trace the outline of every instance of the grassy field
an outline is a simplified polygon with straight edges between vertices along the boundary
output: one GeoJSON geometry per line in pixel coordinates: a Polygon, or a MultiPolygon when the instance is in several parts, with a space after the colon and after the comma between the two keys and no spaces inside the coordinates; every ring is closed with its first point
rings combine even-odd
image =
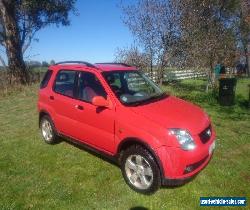
{"type": "MultiPolygon", "coordinates": [[[[142,206],[146,209],[186,209],[199,209],[199,196],[247,196],[249,204],[250,194],[250,111],[246,106],[248,97],[247,83],[249,85],[250,79],[241,79],[237,85],[237,104],[232,107],[220,107],[213,95],[205,93],[205,82],[201,80],[187,80],[183,82],[169,85],[164,87],[169,92],[198,104],[206,110],[212,119],[217,132],[217,143],[214,156],[209,165],[192,181],[183,186],[174,188],[163,188],[151,196],[140,195],[131,190],[125,183],[118,167],[70,144],[65,142],[52,146],[43,143],[38,128],[36,105],[38,85],[22,88],[21,92],[17,91],[0,97],[0,209],[135,209],[142,206]]],[[[204,207],[200,209],[209,209],[204,207]]]]}

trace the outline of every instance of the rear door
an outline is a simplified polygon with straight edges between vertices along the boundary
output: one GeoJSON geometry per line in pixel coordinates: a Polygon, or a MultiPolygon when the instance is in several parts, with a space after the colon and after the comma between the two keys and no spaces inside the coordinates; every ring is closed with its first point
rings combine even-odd
{"type": "Polygon", "coordinates": [[[61,133],[68,136],[76,138],[76,129],[77,115],[76,108],[77,100],[75,99],[76,95],[76,89],[78,74],[78,72],[73,70],[69,70],[65,69],[67,70],[61,70],[57,73],[54,84],[53,85],[53,93],[51,103],[53,103],[53,106],[56,114],[56,118],[55,118],[57,130],[61,133]]]}

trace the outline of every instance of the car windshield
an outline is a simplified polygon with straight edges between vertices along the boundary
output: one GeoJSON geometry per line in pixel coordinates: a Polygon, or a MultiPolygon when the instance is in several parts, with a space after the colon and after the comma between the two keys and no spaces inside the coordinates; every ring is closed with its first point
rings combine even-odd
{"type": "Polygon", "coordinates": [[[135,70],[130,70],[132,71],[115,71],[105,72],[103,73],[104,77],[117,97],[120,101],[122,103],[125,105],[139,105],[152,102],[153,101],[161,99],[167,95],[153,82],[146,76],[143,72],[135,70]]]}

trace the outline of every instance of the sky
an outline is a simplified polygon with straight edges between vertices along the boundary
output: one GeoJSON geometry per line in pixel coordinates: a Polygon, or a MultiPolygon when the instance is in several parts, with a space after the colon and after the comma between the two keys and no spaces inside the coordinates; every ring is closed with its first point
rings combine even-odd
{"type": "Polygon", "coordinates": [[[71,22],[70,26],[63,26],[57,27],[54,25],[42,29],[37,33],[35,38],[40,40],[37,42],[33,42],[31,46],[24,56],[25,60],[49,61],[53,59],[57,62],[67,60],[82,60],[94,63],[97,62],[109,62],[114,60],[114,54],[117,48],[128,47],[133,43],[133,39],[132,35],[128,29],[124,24],[122,20],[122,12],[118,5],[121,0],[78,0],[75,6],[76,6],[79,14],[78,16],[71,14],[70,17],[71,22]]]}

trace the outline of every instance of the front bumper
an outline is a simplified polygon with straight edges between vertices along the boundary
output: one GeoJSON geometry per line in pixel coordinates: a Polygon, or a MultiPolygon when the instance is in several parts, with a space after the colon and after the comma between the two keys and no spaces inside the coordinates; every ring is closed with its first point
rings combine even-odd
{"type": "Polygon", "coordinates": [[[162,164],[162,177],[163,181],[162,182],[167,184],[177,182],[184,182],[184,183],[192,177],[199,173],[203,169],[204,169],[211,159],[213,155],[213,151],[215,142],[215,136],[212,136],[210,140],[206,144],[202,144],[198,145],[196,149],[192,151],[185,151],[180,148],[176,147],[170,147],[164,146],[159,148],[157,152],[161,160],[162,164]]]}
{"type": "Polygon", "coordinates": [[[196,176],[197,175],[207,166],[210,161],[212,157],[213,153],[208,157],[208,160],[204,163],[199,170],[196,170],[196,172],[191,174],[188,175],[190,176],[186,176],[183,178],[179,178],[173,179],[165,177],[162,177],[162,185],[165,186],[176,186],[183,185],[194,179],[196,176]]]}

